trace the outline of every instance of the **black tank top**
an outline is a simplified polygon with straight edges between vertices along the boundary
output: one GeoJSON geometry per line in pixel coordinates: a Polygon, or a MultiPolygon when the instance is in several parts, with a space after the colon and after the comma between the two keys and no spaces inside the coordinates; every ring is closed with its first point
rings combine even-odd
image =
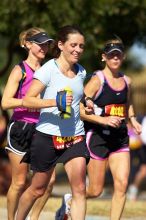
{"type": "MultiPolygon", "coordinates": [[[[127,83],[124,78],[125,84],[125,85],[123,89],[121,90],[115,90],[112,88],[111,87],[105,77],[104,76],[104,81],[103,83],[102,90],[99,96],[94,100],[94,104],[103,109],[103,111],[101,115],[103,115],[104,117],[105,113],[104,110],[105,106],[113,104],[126,104],[127,102],[128,92],[128,88],[127,83]]],[[[121,76],[121,77],[125,78],[122,76],[121,76]]]]}
{"type": "MultiPolygon", "coordinates": [[[[104,81],[102,85],[102,89],[101,92],[98,97],[94,100],[94,104],[101,110],[101,116],[105,116],[105,107],[109,105],[116,104],[126,105],[127,104],[128,96],[128,86],[126,81],[123,76],[121,73],[120,76],[121,78],[122,76],[125,82],[125,85],[123,89],[119,90],[114,90],[109,84],[105,77],[103,75],[104,81]]],[[[90,123],[86,121],[84,122],[85,128],[85,130],[88,130],[99,126],[98,124],[90,123]]]]}

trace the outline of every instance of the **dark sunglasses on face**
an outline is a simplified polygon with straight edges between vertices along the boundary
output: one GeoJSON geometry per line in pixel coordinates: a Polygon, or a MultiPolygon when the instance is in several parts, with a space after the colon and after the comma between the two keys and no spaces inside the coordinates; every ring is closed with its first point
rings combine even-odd
{"type": "Polygon", "coordinates": [[[122,58],[124,54],[120,52],[115,50],[116,51],[112,51],[111,53],[106,54],[106,56],[108,59],[112,59],[112,58],[116,57],[120,59],[122,58]]]}

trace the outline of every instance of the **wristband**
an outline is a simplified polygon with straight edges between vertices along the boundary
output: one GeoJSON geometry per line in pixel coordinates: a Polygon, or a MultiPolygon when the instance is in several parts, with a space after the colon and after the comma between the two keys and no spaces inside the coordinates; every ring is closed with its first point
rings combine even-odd
{"type": "Polygon", "coordinates": [[[89,97],[85,97],[85,101],[88,101],[89,100],[93,102],[93,98],[89,97]]]}

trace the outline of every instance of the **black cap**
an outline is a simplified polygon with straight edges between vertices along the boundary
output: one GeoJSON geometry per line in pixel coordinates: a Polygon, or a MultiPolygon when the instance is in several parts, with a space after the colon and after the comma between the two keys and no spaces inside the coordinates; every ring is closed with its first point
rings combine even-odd
{"type": "Polygon", "coordinates": [[[121,53],[124,53],[124,45],[121,43],[110,43],[106,44],[103,50],[104,53],[107,54],[108,54],[114,51],[117,51],[121,53]]]}
{"type": "Polygon", "coordinates": [[[40,32],[40,33],[33,35],[33,36],[26,39],[28,41],[33,42],[37,44],[41,44],[45,43],[49,41],[53,41],[53,39],[49,37],[47,33],[45,32],[40,32]]]}

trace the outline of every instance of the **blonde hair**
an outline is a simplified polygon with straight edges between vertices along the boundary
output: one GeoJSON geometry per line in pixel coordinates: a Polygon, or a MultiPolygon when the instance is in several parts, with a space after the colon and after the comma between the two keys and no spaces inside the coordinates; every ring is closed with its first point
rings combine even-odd
{"type": "Polygon", "coordinates": [[[26,39],[35,35],[41,32],[45,32],[46,31],[42,28],[34,27],[32,28],[30,28],[26,30],[21,32],[19,36],[19,38],[20,46],[25,48],[26,49],[27,49],[26,44],[26,39]]]}
{"type": "Polygon", "coordinates": [[[123,43],[122,39],[118,36],[116,34],[115,36],[114,34],[113,38],[110,39],[105,42],[105,45],[113,43],[117,44],[116,43],[124,44],[123,43]]]}

